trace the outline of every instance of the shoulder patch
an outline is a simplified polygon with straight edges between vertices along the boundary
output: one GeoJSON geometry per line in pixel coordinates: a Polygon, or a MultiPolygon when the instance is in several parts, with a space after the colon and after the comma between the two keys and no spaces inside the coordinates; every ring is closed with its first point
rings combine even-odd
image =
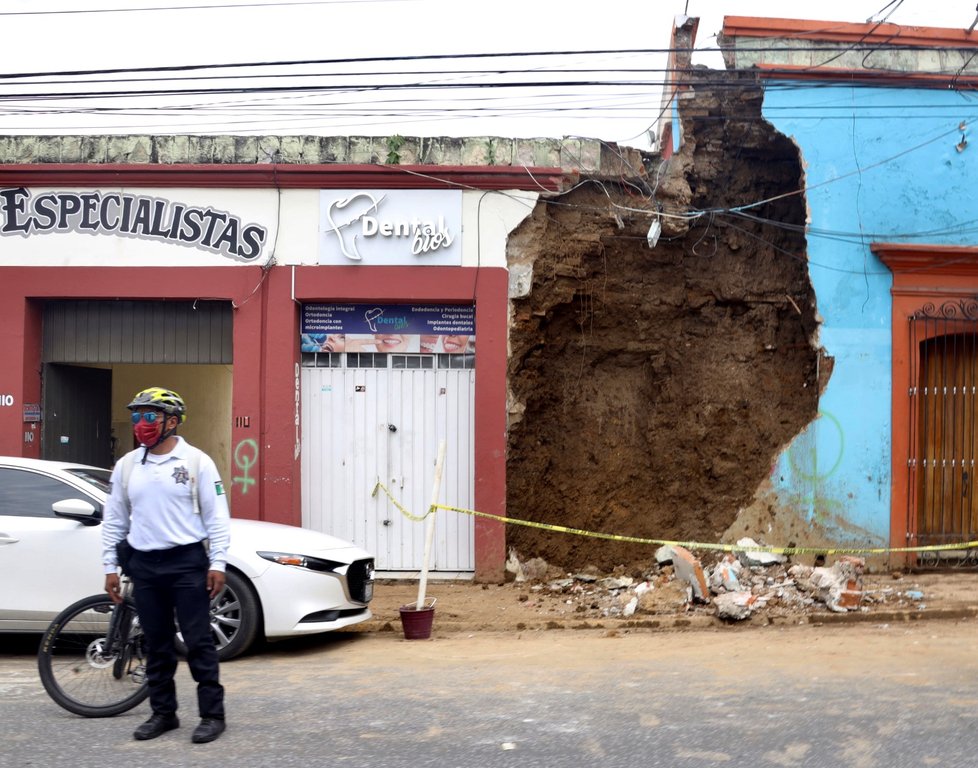
{"type": "Polygon", "coordinates": [[[216,481],[214,485],[215,485],[215,491],[217,495],[224,495],[225,493],[223,483],[220,481],[216,481]]]}

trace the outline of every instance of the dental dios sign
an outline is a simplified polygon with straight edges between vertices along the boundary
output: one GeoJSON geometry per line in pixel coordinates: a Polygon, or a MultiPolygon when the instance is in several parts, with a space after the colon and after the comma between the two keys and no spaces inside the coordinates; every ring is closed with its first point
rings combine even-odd
{"type": "Polygon", "coordinates": [[[323,190],[320,194],[319,265],[410,266],[431,265],[456,266],[461,265],[461,222],[462,190],[323,190]]]}

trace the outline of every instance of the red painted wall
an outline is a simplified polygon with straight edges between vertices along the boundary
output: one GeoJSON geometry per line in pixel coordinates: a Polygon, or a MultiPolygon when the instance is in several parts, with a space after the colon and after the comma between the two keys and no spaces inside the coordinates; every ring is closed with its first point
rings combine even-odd
{"type": "MultiPolygon", "coordinates": [[[[505,516],[507,271],[501,268],[297,267],[282,266],[263,271],[259,267],[187,268],[6,267],[0,285],[0,359],[7,361],[0,377],[0,393],[13,395],[14,405],[0,408],[0,454],[40,456],[39,433],[32,444],[24,444],[23,403],[40,403],[41,299],[194,299],[205,285],[208,298],[233,301],[232,476],[228,482],[236,517],[301,525],[300,462],[296,454],[296,379],[299,354],[299,306],[304,301],[475,303],[478,334],[475,433],[475,501],[477,510],[505,516]],[[248,473],[259,481],[254,486],[234,479],[242,465],[252,457],[256,446],[258,463],[248,473]],[[147,294],[147,286],[165,288],[166,296],[147,294]]],[[[502,580],[505,557],[505,535],[502,524],[479,518],[475,524],[476,579],[487,581],[502,580]]]]}
{"type": "MultiPolygon", "coordinates": [[[[4,267],[0,284],[0,360],[5,361],[0,376],[0,393],[13,395],[13,407],[0,407],[0,453],[7,455],[40,457],[39,431],[32,444],[24,443],[23,403],[41,403],[41,309],[43,299],[191,299],[199,297],[202,286],[207,286],[207,297],[240,303],[251,292],[260,275],[259,268],[196,268],[4,267]],[[166,295],[147,293],[147,287],[165,288],[166,295]]],[[[252,343],[256,330],[262,326],[260,303],[248,302],[234,313],[234,371],[232,405],[233,413],[259,413],[260,404],[258,387],[253,384],[260,379],[262,346],[252,343]]],[[[234,500],[235,516],[262,519],[262,503],[257,494],[238,495],[234,500]]],[[[251,435],[248,430],[232,428],[232,445],[251,435]]]]}
{"type": "MultiPolygon", "coordinates": [[[[301,525],[300,464],[296,452],[296,366],[299,362],[299,305],[307,301],[474,303],[478,336],[475,433],[475,505],[479,511],[505,516],[506,393],[508,277],[504,268],[392,267],[248,267],[233,266],[198,268],[170,267],[117,268],[99,267],[2,267],[0,275],[0,395],[11,394],[14,405],[0,408],[0,454],[40,456],[39,433],[32,444],[24,444],[23,403],[40,403],[41,301],[45,299],[193,299],[206,292],[207,297],[234,302],[231,475],[228,485],[235,516],[301,525]],[[257,464],[248,470],[260,483],[246,486],[234,453],[246,464],[257,448],[257,464]]],[[[0,164],[0,187],[88,186],[246,188],[439,188],[559,190],[565,176],[560,168],[337,165],[221,165],[49,164],[0,164]]],[[[501,523],[479,518],[475,522],[476,580],[500,581],[504,578],[505,532],[501,523]]]]}

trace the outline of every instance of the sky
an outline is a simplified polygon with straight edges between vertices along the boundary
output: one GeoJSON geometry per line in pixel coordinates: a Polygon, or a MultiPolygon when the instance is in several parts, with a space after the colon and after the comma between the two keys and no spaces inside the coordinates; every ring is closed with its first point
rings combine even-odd
{"type": "Polygon", "coordinates": [[[351,135],[556,137],[581,136],[649,149],[659,113],[666,53],[675,16],[685,14],[700,18],[694,62],[720,69],[723,65],[715,49],[724,14],[853,22],[880,21],[915,26],[967,28],[976,20],[975,0],[827,0],[806,4],[772,0],[587,0],[294,0],[0,0],[0,134],[81,133],[351,135]],[[132,73],[133,69],[189,66],[204,68],[132,73]],[[179,92],[133,95],[144,90],[179,92]],[[265,64],[249,68],[224,65],[265,64]]]}

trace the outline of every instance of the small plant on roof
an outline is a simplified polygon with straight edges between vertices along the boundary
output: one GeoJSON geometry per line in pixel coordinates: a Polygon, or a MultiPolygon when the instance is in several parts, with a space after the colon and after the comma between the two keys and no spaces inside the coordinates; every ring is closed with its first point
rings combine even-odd
{"type": "Polygon", "coordinates": [[[387,138],[387,144],[388,152],[385,163],[392,165],[400,164],[401,158],[399,151],[406,143],[404,138],[396,134],[387,138]]]}

